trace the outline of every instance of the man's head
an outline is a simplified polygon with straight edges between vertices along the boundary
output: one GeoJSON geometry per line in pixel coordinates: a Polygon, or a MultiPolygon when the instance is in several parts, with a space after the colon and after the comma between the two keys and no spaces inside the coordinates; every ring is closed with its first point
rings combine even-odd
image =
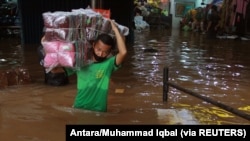
{"type": "Polygon", "coordinates": [[[113,49],[114,49],[115,43],[114,39],[109,35],[107,34],[100,34],[94,42],[93,45],[93,54],[95,61],[100,62],[105,60],[110,54],[113,49]]]}

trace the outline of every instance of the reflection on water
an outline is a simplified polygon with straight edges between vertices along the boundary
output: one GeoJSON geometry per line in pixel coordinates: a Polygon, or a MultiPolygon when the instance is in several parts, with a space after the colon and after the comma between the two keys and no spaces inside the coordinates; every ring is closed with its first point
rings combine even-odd
{"type": "Polygon", "coordinates": [[[222,103],[246,113],[250,115],[250,97],[248,93],[250,89],[249,85],[250,81],[250,55],[249,41],[231,40],[207,40],[203,34],[165,30],[159,31],[135,32],[135,42],[128,45],[129,55],[123,67],[113,75],[110,85],[110,93],[107,113],[100,113],[74,109],[71,107],[76,93],[76,81],[74,77],[70,78],[70,84],[62,87],[56,87],[44,85],[43,74],[43,70],[39,65],[36,50],[37,45],[19,46],[19,40],[10,39],[0,40],[1,45],[0,50],[0,68],[1,70],[20,65],[27,67],[30,71],[32,79],[32,84],[25,85],[13,86],[0,90],[0,136],[9,140],[47,140],[49,137],[52,140],[64,140],[65,124],[178,124],[170,117],[159,112],[166,110],[173,109],[177,111],[184,111],[191,114],[199,124],[250,124],[249,120],[243,118],[228,111],[221,109],[210,103],[194,97],[175,88],[170,87],[167,102],[163,102],[163,67],[169,67],[169,80],[174,83],[182,87],[193,91],[201,95],[222,103]],[[124,89],[124,93],[115,93],[115,89],[124,89]],[[9,136],[14,133],[16,136],[9,136]]]}

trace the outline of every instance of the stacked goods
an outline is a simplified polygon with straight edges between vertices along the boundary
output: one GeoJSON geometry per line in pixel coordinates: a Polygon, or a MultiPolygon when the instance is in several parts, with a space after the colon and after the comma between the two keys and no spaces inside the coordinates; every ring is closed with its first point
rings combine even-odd
{"type": "MultiPolygon", "coordinates": [[[[106,33],[114,36],[109,19],[101,14],[91,9],[74,9],[70,12],[59,11],[53,12],[47,12],[43,13],[44,27],[44,37],[42,41],[42,44],[44,48],[45,56],[44,63],[44,67],[49,68],[48,71],[58,66],[75,68],[79,68],[89,63],[90,62],[91,54],[90,55],[91,42],[96,39],[97,36],[101,33],[106,33]]],[[[117,23],[116,23],[121,34],[125,36],[129,35],[129,29],[126,27],[117,23]]]]}

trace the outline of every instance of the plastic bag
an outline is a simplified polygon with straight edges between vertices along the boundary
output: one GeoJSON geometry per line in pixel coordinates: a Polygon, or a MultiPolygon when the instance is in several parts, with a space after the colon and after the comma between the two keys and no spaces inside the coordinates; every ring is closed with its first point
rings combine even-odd
{"type": "Polygon", "coordinates": [[[56,86],[61,86],[65,85],[69,83],[69,81],[66,71],[63,67],[57,67],[53,68],[49,71],[46,70],[46,68],[44,68],[44,63],[45,53],[44,49],[42,45],[40,45],[37,50],[38,52],[39,61],[41,66],[43,66],[44,72],[44,82],[49,85],[56,86]]]}

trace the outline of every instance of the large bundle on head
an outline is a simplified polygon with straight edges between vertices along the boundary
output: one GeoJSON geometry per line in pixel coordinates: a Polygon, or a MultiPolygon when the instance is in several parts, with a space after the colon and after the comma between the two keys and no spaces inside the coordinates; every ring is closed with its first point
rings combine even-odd
{"type": "MultiPolygon", "coordinates": [[[[97,36],[101,33],[106,33],[114,36],[113,32],[111,28],[111,24],[106,16],[104,16],[98,12],[94,10],[90,9],[84,9],[74,9],[69,12],[61,11],[51,12],[47,12],[43,13],[44,27],[44,38],[42,42],[46,56],[45,55],[44,66],[51,69],[54,67],[59,66],[77,68],[89,63],[91,57],[89,52],[91,47],[90,45],[90,41],[95,40],[97,36]]],[[[129,29],[125,26],[116,23],[121,34],[125,36],[129,35],[129,29]]]]}

